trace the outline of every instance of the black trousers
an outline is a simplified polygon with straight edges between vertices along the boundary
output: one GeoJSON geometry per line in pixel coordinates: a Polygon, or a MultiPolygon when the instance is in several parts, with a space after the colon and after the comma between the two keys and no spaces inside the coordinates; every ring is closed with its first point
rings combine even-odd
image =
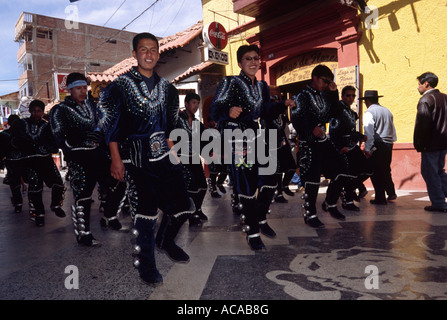
{"type": "Polygon", "coordinates": [[[374,145],[376,149],[370,158],[372,168],[374,172],[371,178],[372,183],[375,191],[375,200],[382,202],[386,201],[386,196],[385,192],[389,195],[395,195],[395,187],[392,179],[391,172],[391,168],[392,154],[393,144],[385,143],[381,141],[375,141],[374,145]]]}
{"type": "Polygon", "coordinates": [[[190,164],[182,164],[184,178],[188,192],[190,197],[193,201],[197,210],[201,208],[207,189],[207,184],[205,175],[203,169],[202,163],[196,164],[188,163],[190,164]]]}
{"type": "Polygon", "coordinates": [[[29,168],[30,172],[28,182],[29,182],[28,189],[28,198],[33,204],[37,214],[44,214],[45,212],[42,196],[44,182],[47,187],[52,188],[51,207],[61,206],[64,198],[65,186],[59,171],[50,154],[50,155],[43,157],[34,157],[23,160],[22,165],[25,167],[29,168]]]}
{"type": "Polygon", "coordinates": [[[354,147],[354,148],[347,153],[342,156],[346,157],[348,169],[349,174],[353,177],[352,180],[348,181],[344,187],[345,194],[343,198],[345,202],[352,202],[355,193],[355,189],[363,185],[363,182],[367,179],[372,176],[373,171],[371,167],[370,161],[366,158],[363,152],[358,145],[354,147]]]}
{"type": "Polygon", "coordinates": [[[6,160],[5,165],[7,170],[7,174],[8,182],[11,192],[12,196],[12,201],[14,206],[18,206],[23,204],[23,199],[21,189],[21,178],[28,179],[28,173],[26,169],[22,164],[22,160],[6,160]]]}
{"type": "Polygon", "coordinates": [[[292,154],[292,150],[288,144],[279,148],[277,152],[278,163],[277,166],[277,172],[275,173],[277,182],[277,189],[280,194],[286,186],[287,188],[296,171],[297,167],[295,160],[292,154]]]}
{"type": "Polygon", "coordinates": [[[175,216],[184,214],[188,216],[194,212],[188,212],[191,207],[190,199],[184,178],[182,164],[172,164],[168,156],[163,159],[152,162],[148,165],[141,168],[137,167],[130,163],[126,165],[126,180],[129,189],[128,191],[132,214],[134,220],[136,215],[156,217],[158,213],[158,209],[162,210],[165,215],[171,215],[175,216]]]}
{"type": "Polygon", "coordinates": [[[108,156],[107,151],[101,148],[91,150],[74,151],[66,155],[70,177],[70,184],[72,189],[75,202],[75,207],[82,207],[85,223],[83,223],[86,232],[90,230],[90,213],[92,194],[97,183],[101,186],[101,189],[106,190],[106,204],[104,208],[104,217],[110,218],[116,215],[119,204],[123,196],[123,188],[125,188],[125,184],[118,181],[113,178],[110,173],[110,169],[111,161],[108,156]]]}
{"type": "Polygon", "coordinates": [[[300,141],[299,150],[299,154],[300,178],[305,188],[305,192],[308,196],[307,202],[309,203],[309,211],[314,214],[317,211],[315,206],[317,198],[321,174],[331,180],[326,192],[326,198],[325,200],[328,205],[336,205],[339,197],[343,188],[351,178],[348,172],[347,164],[343,157],[338,153],[333,144],[329,139],[323,141],[308,143],[304,141],[300,141]]]}

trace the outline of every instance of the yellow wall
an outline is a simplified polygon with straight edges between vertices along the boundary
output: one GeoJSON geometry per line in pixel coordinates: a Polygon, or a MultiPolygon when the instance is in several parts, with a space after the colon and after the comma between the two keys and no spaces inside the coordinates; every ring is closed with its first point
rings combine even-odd
{"type": "Polygon", "coordinates": [[[380,95],[385,95],[378,101],[384,106],[390,109],[393,114],[399,143],[412,143],[416,106],[420,96],[417,90],[417,82],[416,77],[427,71],[435,72],[440,80],[437,88],[447,93],[447,9],[446,0],[368,0],[368,6],[375,5],[378,9],[378,21],[377,28],[366,29],[365,20],[369,14],[361,14],[362,19],[359,28],[363,33],[359,43],[360,59],[360,81],[361,90],[378,90],[380,95]]]}
{"type": "MultiPolygon", "coordinates": [[[[222,24],[225,28],[227,32],[238,27],[254,20],[254,18],[234,13],[233,10],[233,4],[232,0],[202,0],[203,10],[203,20],[204,26],[211,22],[216,21],[222,24]]],[[[236,75],[240,73],[240,68],[238,67],[236,54],[238,47],[249,43],[243,39],[259,32],[259,28],[254,28],[229,38],[228,45],[223,51],[229,53],[229,65],[226,66],[226,75],[236,75]]]]}

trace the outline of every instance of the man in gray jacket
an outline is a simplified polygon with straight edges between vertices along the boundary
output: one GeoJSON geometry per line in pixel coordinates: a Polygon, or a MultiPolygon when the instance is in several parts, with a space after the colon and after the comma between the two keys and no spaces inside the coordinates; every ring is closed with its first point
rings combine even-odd
{"type": "Polygon", "coordinates": [[[425,211],[447,212],[447,205],[446,201],[447,191],[447,175],[444,169],[447,152],[447,95],[440,92],[436,87],[438,83],[438,77],[429,71],[416,78],[418,81],[418,91],[422,96],[418,102],[413,141],[415,149],[421,153],[421,173],[426,183],[428,195],[432,205],[424,207],[425,211]]]}
{"type": "Polygon", "coordinates": [[[386,205],[387,201],[385,195],[385,191],[388,195],[388,200],[394,200],[396,196],[394,185],[391,174],[391,167],[393,143],[397,140],[395,127],[394,126],[392,113],[386,108],[380,105],[378,101],[380,97],[377,91],[373,90],[366,90],[364,96],[358,100],[364,100],[368,110],[364,113],[363,120],[364,133],[367,137],[365,144],[365,156],[370,159],[374,173],[371,177],[375,192],[375,199],[369,201],[373,204],[386,205]]]}

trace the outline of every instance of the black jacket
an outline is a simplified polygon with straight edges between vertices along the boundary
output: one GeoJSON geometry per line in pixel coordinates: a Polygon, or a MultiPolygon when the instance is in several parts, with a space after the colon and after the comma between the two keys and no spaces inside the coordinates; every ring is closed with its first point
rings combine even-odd
{"type": "Polygon", "coordinates": [[[417,112],[413,140],[414,147],[419,152],[427,152],[443,150],[447,150],[447,95],[442,93],[438,89],[434,89],[423,96],[419,101],[417,108],[417,112]]]}

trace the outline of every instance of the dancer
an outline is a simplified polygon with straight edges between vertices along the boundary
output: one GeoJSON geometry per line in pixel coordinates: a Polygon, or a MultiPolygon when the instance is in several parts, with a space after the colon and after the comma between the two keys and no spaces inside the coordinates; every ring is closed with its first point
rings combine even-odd
{"type": "Polygon", "coordinates": [[[44,226],[45,222],[45,209],[42,196],[44,182],[48,187],[52,189],[50,209],[60,218],[67,216],[62,208],[65,191],[65,187],[59,171],[52,157],[52,153],[58,152],[50,126],[47,121],[43,120],[45,105],[41,100],[33,100],[29,106],[30,117],[17,122],[12,129],[12,144],[17,148],[20,153],[21,165],[30,170],[28,190],[28,197],[34,208],[35,212],[35,222],[36,226],[44,226]]]}
{"type": "Polygon", "coordinates": [[[109,171],[110,161],[104,142],[104,137],[98,126],[97,106],[87,98],[87,79],[83,74],[74,72],[67,75],[67,88],[70,92],[63,102],[53,107],[50,112],[50,121],[53,132],[59,147],[63,150],[68,166],[68,171],[70,175],[70,184],[73,191],[75,203],[72,207],[72,211],[76,240],[80,245],[91,246],[100,245],[99,241],[95,239],[90,230],[92,194],[97,183],[101,184],[101,189],[108,188],[104,215],[105,225],[115,230],[120,230],[122,226],[117,217],[117,208],[121,199],[118,195],[122,194],[122,190],[125,186],[112,178],[109,171]]]}
{"type": "Polygon", "coordinates": [[[177,127],[179,108],[178,91],[169,81],[159,76],[154,69],[160,57],[158,39],[150,33],[139,33],[133,39],[133,55],[139,64],[106,87],[100,98],[100,106],[103,117],[101,123],[111,154],[112,161],[110,169],[113,177],[128,184],[131,212],[134,222],[134,234],[136,238],[134,266],[138,269],[141,279],[149,284],[161,283],[163,279],[156,266],[154,251],[155,245],[166,253],[173,261],[186,263],[190,260],[188,254],[174,242],[181,227],[195,210],[194,202],[189,198],[183,176],[182,167],[175,152],[169,150],[175,145],[169,138],[170,132],[177,127]],[[130,163],[123,163],[118,147],[123,143],[129,143],[130,163]],[[164,213],[155,240],[154,235],[159,209],[164,213]]]}
{"type": "Polygon", "coordinates": [[[345,216],[337,209],[337,202],[343,187],[348,179],[346,163],[336,150],[332,142],[325,132],[325,125],[338,107],[338,95],[337,86],[333,81],[334,75],[326,65],[318,65],[311,71],[312,82],[295,96],[296,108],[291,109],[291,121],[298,135],[299,145],[299,156],[300,178],[306,192],[301,196],[305,201],[303,205],[305,209],[304,220],[307,225],[314,228],[323,228],[324,225],[317,216],[316,202],[320,184],[320,178],[322,174],[327,178],[331,180],[326,191],[326,197],[322,207],[324,211],[328,211],[333,218],[340,220],[345,220],[345,216]]]}
{"type": "MultiPolygon", "coordinates": [[[[257,81],[256,76],[260,66],[259,48],[255,45],[242,45],[237,52],[238,65],[242,69],[238,76],[225,77],[218,86],[215,97],[210,108],[210,117],[217,122],[219,127],[234,133],[238,130],[254,132],[254,138],[248,137],[242,143],[234,136],[231,142],[232,150],[232,159],[231,168],[234,187],[242,208],[242,216],[245,224],[244,229],[247,233],[247,241],[252,250],[261,250],[265,248],[260,236],[260,232],[269,237],[275,237],[276,233],[267,223],[266,215],[276,188],[276,183],[274,175],[259,175],[260,165],[258,157],[260,149],[254,157],[255,150],[250,147],[256,144],[257,134],[259,127],[259,118],[274,119],[284,112],[286,107],[294,104],[292,100],[272,104],[270,100],[269,88],[265,81],[257,81]],[[254,163],[249,160],[255,158],[254,163]]],[[[267,150],[273,146],[266,145],[267,150]]],[[[275,168],[277,159],[272,159],[275,163],[275,168]]]]}

